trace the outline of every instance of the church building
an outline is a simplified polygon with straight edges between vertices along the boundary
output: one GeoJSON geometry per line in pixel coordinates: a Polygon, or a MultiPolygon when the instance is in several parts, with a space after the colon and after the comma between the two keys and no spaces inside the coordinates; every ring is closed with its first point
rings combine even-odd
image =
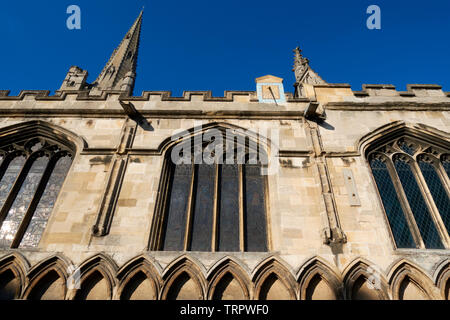
{"type": "Polygon", "coordinates": [[[0,90],[0,300],[224,300],[310,300],[448,300],[450,295],[450,94],[436,84],[410,84],[405,92],[387,84],[364,84],[361,91],[353,91],[349,85],[329,83],[313,70],[299,48],[294,49],[293,80],[263,74],[255,80],[255,91],[226,91],[222,97],[213,97],[210,91],[186,91],[179,98],[166,91],[145,91],[139,96],[134,93],[140,36],[143,17],[141,13],[93,83],[87,83],[88,71],[73,65],[53,96],[47,91],[21,91],[18,96],[10,96],[8,90],[0,90]],[[284,88],[285,81],[294,86],[293,94],[284,88]]]}

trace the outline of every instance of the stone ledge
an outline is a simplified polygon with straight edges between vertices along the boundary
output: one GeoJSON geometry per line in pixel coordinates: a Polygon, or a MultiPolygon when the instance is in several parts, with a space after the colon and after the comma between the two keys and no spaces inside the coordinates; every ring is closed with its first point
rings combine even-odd
{"type": "Polygon", "coordinates": [[[366,111],[391,111],[395,110],[416,111],[450,111],[450,102],[430,102],[410,101],[406,100],[406,101],[373,102],[362,101],[360,102],[355,101],[337,102],[330,102],[325,105],[325,110],[343,110],[366,111]]]}
{"type": "MultiPolygon", "coordinates": [[[[139,110],[139,114],[146,118],[156,118],[179,119],[191,118],[200,119],[240,119],[244,118],[248,119],[271,120],[281,120],[285,119],[290,120],[296,120],[303,119],[304,115],[304,110],[292,111],[281,110],[269,111],[253,110],[255,111],[243,110],[221,110],[213,111],[191,110],[184,109],[172,110],[160,109],[162,110],[139,110]]],[[[127,115],[123,110],[117,109],[63,109],[55,108],[53,109],[0,109],[0,116],[11,117],[23,117],[27,116],[32,117],[56,117],[60,118],[67,117],[76,117],[111,118],[122,118],[127,115]]]]}
{"type": "Polygon", "coordinates": [[[408,91],[415,90],[441,90],[442,88],[442,86],[435,84],[408,84],[407,87],[408,91]]]}
{"type": "Polygon", "coordinates": [[[317,88],[351,88],[351,85],[346,83],[327,83],[325,84],[315,84],[314,87],[317,88]]]}
{"type": "Polygon", "coordinates": [[[394,85],[390,84],[363,84],[362,86],[363,90],[370,89],[387,89],[394,90],[397,88],[394,85]]]}

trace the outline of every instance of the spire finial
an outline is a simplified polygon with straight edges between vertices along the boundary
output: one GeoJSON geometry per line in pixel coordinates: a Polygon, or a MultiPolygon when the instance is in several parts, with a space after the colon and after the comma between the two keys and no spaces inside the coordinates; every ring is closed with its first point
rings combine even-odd
{"type": "Polygon", "coordinates": [[[301,53],[302,51],[298,46],[293,50],[295,55],[294,58],[294,65],[293,70],[295,74],[296,81],[295,88],[296,86],[295,96],[300,97],[304,95],[303,88],[303,84],[322,84],[326,82],[316,73],[312,70],[309,64],[309,58],[303,57],[301,53]]]}
{"type": "Polygon", "coordinates": [[[295,54],[294,61],[294,67],[293,71],[300,67],[304,67],[303,68],[309,65],[309,59],[306,58],[302,56],[301,52],[303,51],[297,46],[294,50],[293,50],[295,54]]]}
{"type": "Polygon", "coordinates": [[[132,93],[134,85],[134,80],[136,75],[137,61],[143,13],[143,9],[132,26],[123,39],[118,48],[116,48],[101,73],[93,84],[94,91],[111,90],[119,90],[126,91],[130,94],[132,93]]]}

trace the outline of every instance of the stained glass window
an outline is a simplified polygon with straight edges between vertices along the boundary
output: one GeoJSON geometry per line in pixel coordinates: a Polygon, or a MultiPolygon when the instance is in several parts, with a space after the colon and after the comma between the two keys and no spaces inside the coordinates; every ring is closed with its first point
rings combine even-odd
{"type": "Polygon", "coordinates": [[[446,172],[448,177],[450,178],[450,156],[447,155],[445,160],[442,163],[444,168],[446,172]]]}
{"type": "Polygon", "coordinates": [[[416,247],[404,213],[390,175],[385,162],[378,159],[373,159],[371,162],[371,166],[374,177],[379,190],[380,190],[380,194],[395,241],[398,248],[414,248],[416,247]]]}
{"type": "Polygon", "coordinates": [[[167,213],[167,220],[165,230],[164,244],[163,249],[167,251],[182,251],[184,247],[184,243],[189,195],[189,191],[191,187],[192,171],[192,165],[176,165],[173,171],[172,178],[170,182],[171,189],[169,199],[169,205],[167,213]]]}
{"type": "Polygon", "coordinates": [[[4,174],[0,182],[0,208],[2,207],[8,196],[8,195],[25,163],[26,159],[24,156],[18,156],[9,161],[5,158],[3,165],[7,166],[6,172],[4,174]]]}
{"type": "Polygon", "coordinates": [[[265,197],[264,177],[261,174],[261,170],[260,166],[254,165],[247,165],[244,169],[245,185],[244,193],[245,201],[244,200],[246,214],[244,223],[245,227],[245,245],[246,251],[267,251],[266,240],[266,225],[264,217],[265,197]]]}
{"type": "Polygon", "coordinates": [[[71,151],[66,147],[41,139],[35,139],[18,141],[12,145],[0,146],[0,150],[4,152],[3,161],[0,167],[0,247],[13,248],[28,248],[37,247],[52,211],[58,195],[71,164],[71,151]]]}
{"type": "Polygon", "coordinates": [[[195,197],[193,214],[192,219],[191,251],[211,251],[211,239],[213,224],[214,193],[215,181],[215,166],[213,165],[201,164],[203,165],[196,165],[194,185],[195,187],[195,197]]]}
{"type": "Polygon", "coordinates": [[[436,228],[419,187],[409,164],[401,160],[397,160],[395,163],[395,167],[401,182],[410,206],[426,248],[439,249],[443,249],[443,246],[436,228]]]}
{"type": "Polygon", "coordinates": [[[387,144],[380,146],[369,152],[370,164],[387,216],[397,248],[412,248],[445,249],[444,243],[445,233],[450,234],[450,206],[449,191],[447,190],[450,167],[447,154],[449,149],[445,142],[432,145],[428,142],[424,142],[412,136],[407,135],[407,138],[401,137],[387,144]],[[439,168],[441,163],[447,174],[439,168]]]}
{"type": "Polygon", "coordinates": [[[412,143],[408,143],[408,142],[403,140],[398,142],[399,147],[406,153],[413,156],[416,151],[416,147],[412,143]]]}
{"type": "Polygon", "coordinates": [[[220,186],[219,190],[220,206],[218,225],[219,223],[218,234],[218,251],[226,251],[231,252],[240,250],[239,243],[240,243],[239,234],[239,229],[235,227],[239,225],[239,193],[235,191],[239,190],[239,174],[238,165],[225,164],[221,166],[220,177],[220,186]]]}
{"type": "Polygon", "coordinates": [[[4,221],[0,230],[0,246],[5,247],[10,247],[29,206],[47,165],[48,161],[48,157],[38,157],[33,163],[9,211],[4,221]]]}
{"type": "MultiPolygon", "coordinates": [[[[227,251],[231,252],[242,251],[267,251],[265,176],[261,175],[260,165],[240,164],[235,155],[231,155],[232,163],[222,164],[218,163],[212,164],[172,165],[175,169],[170,172],[169,189],[165,198],[166,203],[163,218],[163,225],[161,237],[161,244],[155,250],[174,251],[227,251]]],[[[165,161],[172,161],[169,156],[165,161]]],[[[223,158],[227,160],[226,153],[223,158]]],[[[230,152],[235,152],[231,147],[230,152]]]]}
{"type": "Polygon", "coordinates": [[[434,201],[439,211],[446,228],[450,234],[450,204],[449,197],[439,176],[435,168],[431,163],[421,160],[419,163],[420,168],[425,179],[434,201]]]}
{"type": "Polygon", "coordinates": [[[41,197],[38,205],[35,210],[30,223],[27,228],[23,238],[20,244],[20,248],[25,248],[36,247],[40,240],[46,226],[49,218],[58,196],[60,190],[71,165],[72,161],[71,157],[65,156],[58,160],[55,167],[52,172],[49,180],[41,197]]]}

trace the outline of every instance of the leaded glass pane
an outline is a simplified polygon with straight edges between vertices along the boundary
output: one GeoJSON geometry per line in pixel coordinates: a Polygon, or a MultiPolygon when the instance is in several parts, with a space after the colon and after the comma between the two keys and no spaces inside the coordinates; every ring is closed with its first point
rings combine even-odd
{"type": "Polygon", "coordinates": [[[183,165],[176,165],[173,171],[170,183],[171,187],[169,197],[169,202],[167,210],[166,224],[165,228],[163,246],[163,250],[170,251],[180,251],[184,250],[184,241],[186,226],[187,208],[192,175],[192,165],[183,165]]]}
{"type": "Polygon", "coordinates": [[[240,250],[239,223],[239,190],[238,165],[225,164],[221,165],[219,191],[220,204],[218,224],[218,251],[227,251],[232,252],[240,250]]]}
{"type": "Polygon", "coordinates": [[[436,228],[433,222],[426,204],[416,180],[409,164],[400,160],[395,161],[395,166],[410,206],[426,248],[437,249],[442,249],[444,248],[436,228]]]}
{"type": "Polygon", "coordinates": [[[374,159],[370,162],[372,170],[386,213],[391,229],[397,248],[414,248],[416,247],[403,211],[390,175],[385,163],[378,159],[374,159]]]}
{"type": "Polygon", "coordinates": [[[419,165],[423,175],[425,179],[436,206],[438,209],[448,232],[450,233],[450,203],[448,195],[433,165],[425,161],[419,161],[419,165]]]}
{"type": "Polygon", "coordinates": [[[265,200],[265,195],[264,176],[261,175],[261,170],[260,166],[254,165],[244,165],[244,200],[245,216],[244,227],[245,251],[258,252],[267,251],[266,236],[266,223],[265,200]]]}
{"type": "Polygon", "coordinates": [[[413,144],[409,143],[406,141],[399,141],[398,144],[401,149],[406,153],[413,156],[417,149],[413,144]]]}
{"type": "Polygon", "coordinates": [[[2,207],[6,200],[9,193],[13,186],[16,179],[25,163],[26,159],[22,156],[18,156],[13,159],[9,164],[7,169],[0,182],[0,210],[2,207]]]}
{"type": "Polygon", "coordinates": [[[196,165],[195,178],[195,200],[194,204],[191,239],[191,251],[211,251],[214,202],[215,169],[215,165],[209,165],[204,164],[200,165],[196,165]]]}
{"type": "Polygon", "coordinates": [[[0,230],[0,247],[10,247],[17,231],[19,227],[31,201],[32,200],[38,185],[44,172],[49,160],[47,157],[40,157],[35,160],[28,173],[4,221],[0,230]]]}
{"type": "Polygon", "coordinates": [[[442,164],[446,172],[448,177],[450,178],[450,162],[447,158],[446,160],[442,161],[442,164]]]}
{"type": "Polygon", "coordinates": [[[60,190],[73,160],[68,155],[58,160],[42,195],[38,205],[35,210],[33,216],[21,242],[20,248],[24,248],[37,247],[45,228],[58,196],[60,190]]]}

